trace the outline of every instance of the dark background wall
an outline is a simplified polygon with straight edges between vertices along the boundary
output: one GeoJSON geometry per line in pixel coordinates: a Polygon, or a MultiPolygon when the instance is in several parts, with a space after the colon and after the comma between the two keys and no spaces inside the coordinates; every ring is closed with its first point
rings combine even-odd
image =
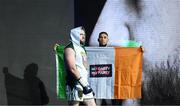
{"type": "MultiPolygon", "coordinates": [[[[49,104],[60,104],[63,102],[56,99],[56,78],[55,63],[55,59],[53,49],[54,43],[65,44],[68,42],[68,38],[70,29],[74,27],[74,0],[0,0],[0,69],[2,70],[3,67],[6,66],[9,68],[9,73],[18,78],[22,79],[26,65],[32,62],[37,63],[39,67],[38,76],[43,82],[45,84],[47,92],[49,96],[50,100],[49,104]]],[[[0,75],[0,104],[7,104],[7,98],[5,84],[5,79],[4,75],[1,70],[0,75]]],[[[17,85],[18,86],[13,86],[16,88],[21,87],[17,85]]]]}
{"type": "MultiPolygon", "coordinates": [[[[68,42],[70,29],[74,27],[80,26],[84,26],[86,30],[87,36],[87,40],[86,45],[88,45],[88,40],[92,32],[96,22],[103,7],[106,0],[91,0],[89,1],[81,0],[23,0],[0,0],[0,69],[2,70],[4,66],[8,67],[10,75],[12,75],[9,84],[5,84],[5,74],[2,72],[0,72],[0,104],[8,104],[8,98],[15,95],[10,94],[9,97],[6,93],[10,89],[10,93],[15,93],[19,95],[24,95],[20,88],[24,86],[20,83],[23,78],[24,71],[27,65],[33,62],[38,64],[39,69],[38,74],[38,78],[41,79],[46,87],[46,90],[50,100],[49,104],[66,104],[67,102],[62,100],[58,100],[56,94],[56,79],[55,60],[53,48],[54,44],[57,43],[64,45],[68,42]]],[[[16,100],[12,102],[17,102],[16,100]]],[[[23,100],[23,97],[20,98],[23,100]]]]}
{"type": "Polygon", "coordinates": [[[74,0],[74,5],[75,3],[74,8],[75,14],[73,15],[75,15],[74,19],[75,27],[78,26],[84,26],[87,34],[87,40],[86,45],[90,44],[89,43],[89,38],[92,32],[97,21],[102,9],[103,9],[104,3],[105,5],[106,0],[74,0]]]}

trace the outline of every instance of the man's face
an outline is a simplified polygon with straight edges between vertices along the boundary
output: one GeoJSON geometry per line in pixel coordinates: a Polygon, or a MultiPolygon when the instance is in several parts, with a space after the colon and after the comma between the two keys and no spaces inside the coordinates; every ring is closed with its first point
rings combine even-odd
{"type": "Polygon", "coordinates": [[[105,34],[101,34],[98,39],[99,45],[100,46],[106,46],[108,42],[108,36],[105,34]]]}
{"type": "Polygon", "coordinates": [[[85,43],[86,38],[85,35],[85,31],[83,30],[81,30],[80,35],[80,44],[84,45],[85,43]]]}

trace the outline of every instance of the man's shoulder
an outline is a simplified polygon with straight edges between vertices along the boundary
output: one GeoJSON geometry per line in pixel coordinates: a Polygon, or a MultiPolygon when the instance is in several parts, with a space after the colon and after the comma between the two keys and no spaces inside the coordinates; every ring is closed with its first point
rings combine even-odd
{"type": "Polygon", "coordinates": [[[64,53],[68,55],[71,55],[75,53],[74,48],[72,43],[70,41],[70,43],[66,45],[64,49],[64,53]]]}
{"type": "Polygon", "coordinates": [[[67,44],[64,49],[71,48],[74,50],[73,43],[71,42],[67,44]]]}
{"type": "Polygon", "coordinates": [[[68,50],[72,51],[73,50],[74,52],[74,47],[72,42],[69,43],[65,46],[64,51],[70,51],[68,50]]]}

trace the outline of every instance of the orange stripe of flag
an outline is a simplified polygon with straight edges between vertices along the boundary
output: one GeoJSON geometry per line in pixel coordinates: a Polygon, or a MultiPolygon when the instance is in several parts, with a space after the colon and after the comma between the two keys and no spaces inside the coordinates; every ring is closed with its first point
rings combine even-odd
{"type": "Polygon", "coordinates": [[[115,47],[115,76],[114,93],[114,98],[117,99],[122,99],[137,98],[141,98],[141,93],[142,75],[142,52],[141,48],[131,48],[119,47],[115,47]]]}

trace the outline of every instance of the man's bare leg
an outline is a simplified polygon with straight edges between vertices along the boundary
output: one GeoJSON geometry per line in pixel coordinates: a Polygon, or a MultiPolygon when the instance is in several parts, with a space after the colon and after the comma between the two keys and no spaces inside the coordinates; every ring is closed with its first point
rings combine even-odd
{"type": "Polygon", "coordinates": [[[77,101],[68,101],[69,106],[79,106],[79,102],[77,101]]]}
{"type": "Polygon", "coordinates": [[[90,100],[85,100],[84,102],[85,106],[96,106],[95,100],[93,99],[88,99],[90,100]]]}

